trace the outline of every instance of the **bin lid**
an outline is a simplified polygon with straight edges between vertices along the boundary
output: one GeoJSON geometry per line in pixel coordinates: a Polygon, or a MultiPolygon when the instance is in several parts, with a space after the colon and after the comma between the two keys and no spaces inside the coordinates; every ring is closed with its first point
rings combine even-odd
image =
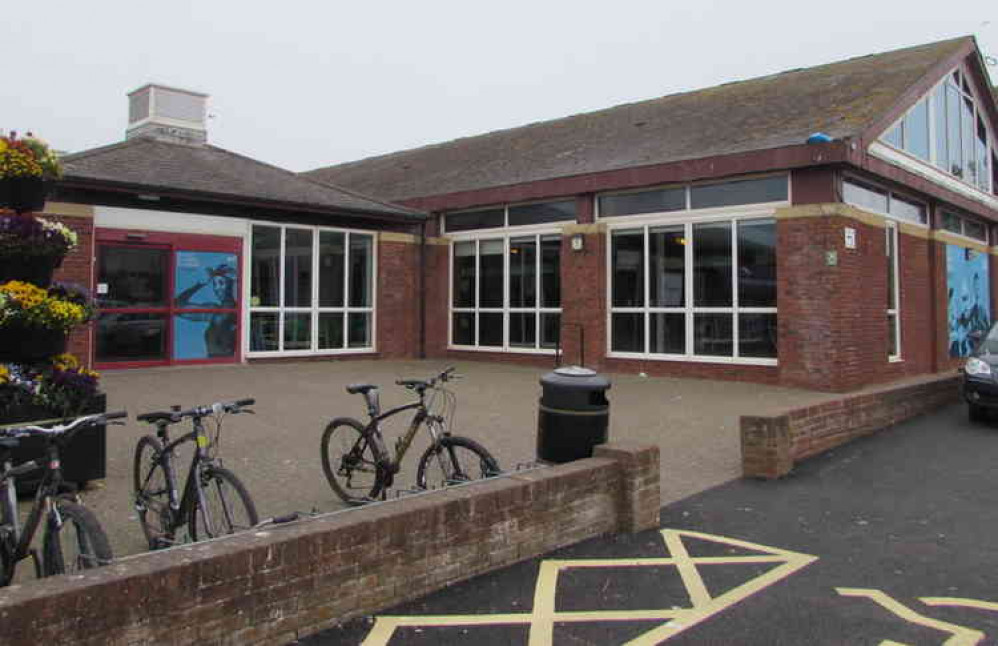
{"type": "Polygon", "coordinates": [[[610,381],[604,376],[599,374],[595,371],[581,366],[566,366],[557,368],[552,372],[548,373],[541,377],[540,382],[542,386],[558,389],[579,390],[605,390],[610,388],[610,381]]]}
{"type": "Polygon", "coordinates": [[[559,375],[574,377],[592,376],[597,374],[595,371],[581,366],[565,366],[554,369],[554,372],[559,375]]]}

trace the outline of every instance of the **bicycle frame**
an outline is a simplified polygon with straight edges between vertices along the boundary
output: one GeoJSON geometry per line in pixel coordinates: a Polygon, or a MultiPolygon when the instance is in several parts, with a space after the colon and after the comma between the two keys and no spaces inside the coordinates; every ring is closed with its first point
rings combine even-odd
{"type": "MultiPolygon", "coordinates": [[[[398,406],[372,417],[367,426],[367,431],[366,435],[373,444],[374,448],[387,471],[389,475],[387,485],[392,485],[392,476],[399,471],[403,459],[411,445],[421,425],[437,417],[429,414],[424,395],[418,401],[398,406]],[[406,411],[414,409],[417,411],[405,433],[396,440],[394,455],[390,454],[385,446],[380,424],[384,420],[406,411]]],[[[432,439],[435,443],[438,438],[437,429],[431,424],[427,424],[432,439]]]]}

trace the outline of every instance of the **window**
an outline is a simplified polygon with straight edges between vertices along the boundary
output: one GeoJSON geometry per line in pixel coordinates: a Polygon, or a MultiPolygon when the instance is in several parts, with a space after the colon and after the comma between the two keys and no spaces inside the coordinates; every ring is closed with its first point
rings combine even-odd
{"type": "Polygon", "coordinates": [[[927,210],[924,204],[902,197],[883,189],[853,180],[849,179],[843,181],[843,201],[856,207],[890,216],[899,219],[922,224],[927,224],[927,210]]]}
{"type": "Polygon", "coordinates": [[[941,170],[983,191],[998,194],[998,180],[993,167],[998,156],[994,137],[987,125],[986,112],[971,90],[969,80],[964,72],[958,70],[951,74],[926,97],[920,101],[892,128],[882,137],[883,141],[937,167],[941,170]]]}
{"type": "Polygon", "coordinates": [[[988,242],[988,230],[987,225],[975,219],[955,213],[951,211],[943,211],[941,225],[944,230],[954,233],[986,243],[988,242]]]}
{"type": "Polygon", "coordinates": [[[444,224],[445,232],[450,233],[483,229],[488,229],[566,221],[574,221],[576,217],[576,207],[574,199],[561,201],[516,205],[474,211],[450,213],[444,215],[444,224]]]}
{"type": "Polygon", "coordinates": [[[251,255],[250,353],[319,353],[373,349],[374,275],[374,237],[370,234],[311,227],[260,225],[252,226],[251,255]]]}
{"type": "Polygon", "coordinates": [[[892,361],[900,360],[900,347],[901,339],[899,317],[899,304],[898,243],[898,232],[896,223],[888,222],[886,229],[886,259],[887,293],[886,313],[888,337],[888,358],[892,361]]]}
{"type": "Polygon", "coordinates": [[[651,213],[658,213],[738,205],[780,202],[788,200],[788,178],[784,175],[678,187],[664,188],[642,191],[598,196],[599,217],[603,218],[651,213]]]}
{"type": "Polygon", "coordinates": [[[560,330],[561,301],[560,284],[560,258],[561,236],[557,234],[518,235],[511,233],[507,236],[457,241],[452,246],[451,344],[455,346],[510,351],[550,350],[557,347],[560,330]]]}
{"type": "Polygon", "coordinates": [[[768,219],[731,219],[616,228],[610,234],[610,352],[667,358],[701,358],[771,363],[777,358],[776,221],[768,219]]]}

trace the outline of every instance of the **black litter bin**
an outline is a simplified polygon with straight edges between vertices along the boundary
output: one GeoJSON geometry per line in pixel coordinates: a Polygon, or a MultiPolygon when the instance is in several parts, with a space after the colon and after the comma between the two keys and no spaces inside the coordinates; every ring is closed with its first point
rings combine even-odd
{"type": "Polygon", "coordinates": [[[610,387],[609,380],[590,369],[574,366],[559,368],[541,377],[542,395],[539,406],[537,445],[537,459],[547,462],[562,463],[592,456],[594,446],[607,442],[609,414],[609,404],[605,393],[610,387]]]}

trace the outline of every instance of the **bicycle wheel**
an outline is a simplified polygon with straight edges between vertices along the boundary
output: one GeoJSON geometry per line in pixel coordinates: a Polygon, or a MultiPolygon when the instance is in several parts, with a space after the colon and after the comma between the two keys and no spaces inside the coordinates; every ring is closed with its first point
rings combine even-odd
{"type": "Polygon", "coordinates": [[[417,471],[417,486],[423,489],[434,489],[464,482],[496,476],[500,473],[498,462],[484,447],[469,438],[457,436],[447,436],[441,438],[436,444],[429,446],[420,459],[417,471]]]}
{"type": "Polygon", "coordinates": [[[188,527],[193,541],[203,540],[252,528],[260,521],[253,502],[241,481],[232,472],[220,467],[206,467],[200,475],[200,483],[207,508],[201,510],[200,501],[195,498],[191,506],[188,527]]]}
{"type": "Polygon", "coordinates": [[[170,507],[170,492],[165,470],[161,458],[163,449],[158,439],[148,435],[141,438],[136,447],[134,462],[134,474],[135,508],[150,550],[154,550],[171,545],[173,541],[173,530],[172,513],[170,507]]]}
{"type": "Polygon", "coordinates": [[[46,576],[77,572],[108,564],[112,559],[112,553],[107,536],[92,512],[81,505],[60,499],[53,499],[53,511],[49,516],[43,541],[43,571],[46,576]],[[56,523],[55,511],[61,519],[61,526],[56,523]]]}
{"type": "Polygon", "coordinates": [[[382,490],[384,479],[374,448],[368,440],[361,423],[351,418],[336,418],[326,427],[321,442],[321,454],[322,466],[327,479],[334,492],[345,502],[352,505],[360,505],[375,500],[382,490]]]}

